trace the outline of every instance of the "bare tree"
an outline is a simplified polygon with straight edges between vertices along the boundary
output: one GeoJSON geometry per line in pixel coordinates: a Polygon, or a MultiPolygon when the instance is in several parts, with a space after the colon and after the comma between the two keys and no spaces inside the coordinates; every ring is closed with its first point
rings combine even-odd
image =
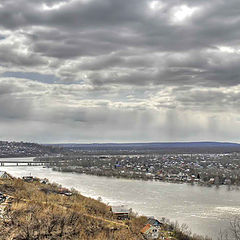
{"type": "Polygon", "coordinates": [[[235,240],[240,240],[240,216],[238,216],[234,218],[230,223],[230,232],[232,235],[234,239],[235,240]]]}
{"type": "Polygon", "coordinates": [[[233,220],[230,221],[230,226],[229,230],[223,232],[221,230],[219,234],[218,240],[240,240],[240,216],[236,216],[233,220]]]}

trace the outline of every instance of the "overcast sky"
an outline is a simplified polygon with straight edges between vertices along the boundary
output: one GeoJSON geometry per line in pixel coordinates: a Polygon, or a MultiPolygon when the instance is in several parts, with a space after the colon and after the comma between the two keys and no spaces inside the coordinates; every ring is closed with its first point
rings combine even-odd
{"type": "Polygon", "coordinates": [[[40,142],[136,142],[163,141],[200,141],[207,140],[239,142],[240,124],[240,6],[239,0],[168,0],[162,1],[150,0],[0,0],[0,132],[2,140],[18,140],[40,142]]]}

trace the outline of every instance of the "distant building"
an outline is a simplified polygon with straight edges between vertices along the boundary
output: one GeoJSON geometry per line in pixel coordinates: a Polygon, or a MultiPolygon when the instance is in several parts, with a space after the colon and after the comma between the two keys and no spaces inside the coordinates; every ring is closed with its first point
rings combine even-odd
{"type": "Polygon", "coordinates": [[[210,184],[214,184],[215,180],[214,178],[210,178],[209,182],[210,184]]]}
{"type": "Polygon", "coordinates": [[[231,180],[229,179],[225,179],[224,184],[226,185],[230,185],[231,184],[231,180]]]}

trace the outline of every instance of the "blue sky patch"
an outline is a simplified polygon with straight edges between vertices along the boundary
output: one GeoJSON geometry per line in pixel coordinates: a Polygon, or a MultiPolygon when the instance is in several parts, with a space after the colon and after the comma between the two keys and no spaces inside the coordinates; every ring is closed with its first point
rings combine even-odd
{"type": "Polygon", "coordinates": [[[1,74],[1,77],[20,78],[28,79],[44,83],[52,84],[58,82],[59,80],[59,78],[54,75],[50,74],[42,74],[34,72],[3,72],[5,73],[1,74]]]}

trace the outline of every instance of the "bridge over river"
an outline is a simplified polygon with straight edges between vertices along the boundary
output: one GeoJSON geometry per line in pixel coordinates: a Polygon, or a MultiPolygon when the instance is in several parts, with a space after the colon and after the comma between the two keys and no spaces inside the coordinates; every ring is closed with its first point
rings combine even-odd
{"type": "Polygon", "coordinates": [[[8,167],[12,166],[16,167],[17,166],[57,166],[62,165],[67,162],[65,161],[54,162],[50,161],[39,161],[41,160],[35,161],[28,161],[14,160],[16,161],[12,160],[8,160],[10,161],[6,160],[2,161],[0,159],[0,166],[10,166],[8,167]]]}

